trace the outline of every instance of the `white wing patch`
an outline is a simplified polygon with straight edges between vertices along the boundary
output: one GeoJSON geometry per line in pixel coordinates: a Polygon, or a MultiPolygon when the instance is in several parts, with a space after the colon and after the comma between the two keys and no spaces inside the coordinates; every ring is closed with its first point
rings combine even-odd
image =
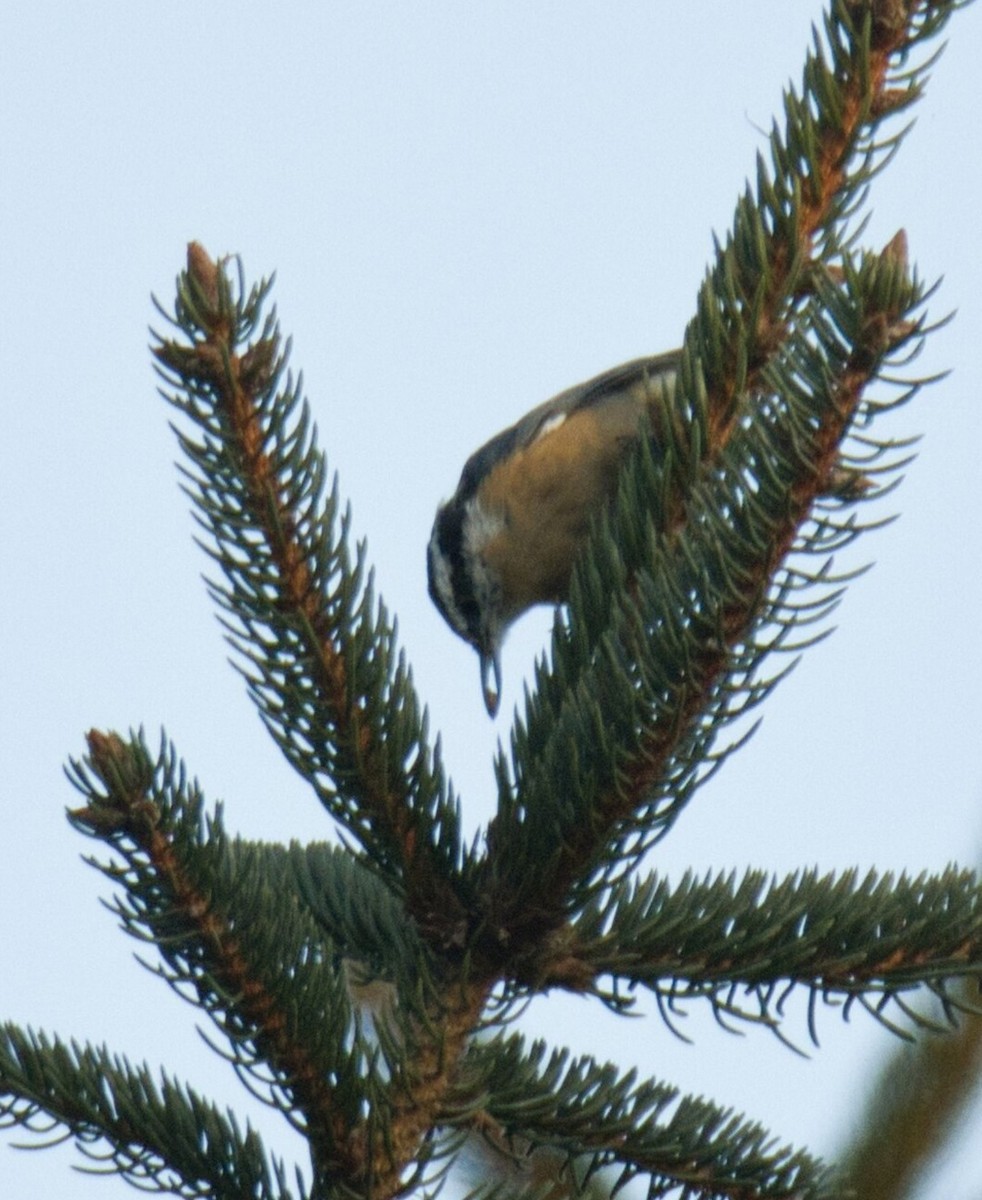
{"type": "Polygon", "coordinates": [[[560,427],[566,420],[568,414],[564,411],[560,411],[552,414],[542,422],[532,439],[532,443],[537,442],[560,427]]]}

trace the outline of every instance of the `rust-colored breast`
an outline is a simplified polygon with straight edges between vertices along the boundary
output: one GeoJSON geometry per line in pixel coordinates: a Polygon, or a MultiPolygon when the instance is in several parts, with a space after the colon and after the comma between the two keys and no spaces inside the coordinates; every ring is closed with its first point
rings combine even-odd
{"type": "Polygon", "coordinates": [[[612,496],[625,451],[641,429],[645,415],[645,389],[638,387],[598,405],[574,411],[558,424],[496,466],[479,488],[485,509],[503,514],[505,526],[481,551],[500,581],[512,615],[538,603],[558,603],[566,599],[573,562],[588,529],[591,514],[612,496]]]}

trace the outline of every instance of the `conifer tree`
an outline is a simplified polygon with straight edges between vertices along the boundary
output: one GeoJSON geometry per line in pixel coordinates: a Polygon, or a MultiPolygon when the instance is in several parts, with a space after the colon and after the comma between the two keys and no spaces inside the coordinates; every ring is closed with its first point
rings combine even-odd
{"type": "MultiPolygon", "coordinates": [[[[909,266],[903,233],[878,253],[860,246],[866,188],[900,143],[903,119],[920,96],[932,44],[958,5],[948,0],[834,0],[763,159],[697,296],[673,401],[662,409],[656,452],[642,444],[623,470],[615,503],[597,519],[506,754],[496,759],[497,813],[479,843],[463,843],[459,806],[362,544],[352,544],[349,519],[268,303],[271,288],[193,244],[154,353],[173,407],[185,481],[211,560],[211,588],[248,689],[271,736],[338,828],[341,842],[283,846],[231,836],[169,743],[94,729],[69,774],[82,799],[70,816],[77,830],[105,847],[98,864],[115,888],[115,910],[127,932],[156,946],[162,976],[206,1015],[238,1071],[307,1141],[310,1162],[291,1169],[268,1153],[259,1135],[176,1079],[98,1048],[6,1024],[0,1036],[0,1116],[28,1130],[56,1127],[138,1186],[187,1197],[319,1200],[431,1193],[468,1139],[483,1138],[490,1159],[559,1163],[570,1195],[607,1167],[613,1183],[641,1179],[651,1195],[737,1198],[846,1196],[849,1180],[753,1122],[663,1082],[521,1037],[509,1020],[529,996],[564,988],[626,1012],[637,989],[653,995],[664,1018],[702,1004],[730,1023],[763,1022],[780,1031],[789,990],[866,1009],[887,1026],[925,1023],[912,999],[932,993],[949,1019],[964,1001],[952,981],[982,975],[982,889],[970,870],[912,877],[751,873],[669,883],[642,861],[734,746],[729,726],[764,702],[795,654],[818,639],[846,583],[832,556],[875,526],[909,449],[881,433],[882,414],[915,395],[924,380],[896,380],[927,334],[926,289],[909,266]]],[[[557,1194],[554,1174],[488,1172],[474,1193],[557,1194]]]]}

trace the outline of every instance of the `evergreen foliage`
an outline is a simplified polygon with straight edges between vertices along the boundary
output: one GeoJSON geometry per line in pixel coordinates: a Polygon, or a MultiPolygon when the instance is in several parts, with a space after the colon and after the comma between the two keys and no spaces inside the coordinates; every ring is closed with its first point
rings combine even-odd
{"type": "MultiPolygon", "coordinates": [[[[942,1025],[966,1002],[953,980],[982,975],[982,889],[973,873],[951,870],[939,876],[725,876],[669,882],[640,873],[640,860],[736,744],[729,727],[764,701],[795,656],[819,639],[848,579],[833,569],[833,554],[883,521],[872,504],[893,486],[910,448],[881,434],[881,415],[914,395],[924,380],[894,381],[926,336],[925,289],[909,267],[902,233],[878,254],[859,247],[866,190],[900,144],[896,121],[921,95],[930,43],[958,5],[950,0],[833,0],[796,92],[786,93],[784,118],[702,286],[686,336],[676,399],[663,410],[657,455],[643,445],[623,471],[616,503],[597,520],[509,749],[497,758],[498,812],[481,844],[463,844],[459,809],[390,618],[332,479],[263,282],[253,286],[192,244],[167,333],[154,345],[211,574],[209,585],[252,699],[276,743],[340,828],[345,845],[280,846],[231,838],[167,740],[155,755],[143,736],[90,731],[86,759],[71,762],[69,778],[84,800],[70,820],[110,853],[94,863],[113,883],[122,928],[154,949],[156,972],[212,1020],[214,1047],[309,1143],[310,1166],[292,1172],[265,1152],[260,1136],[174,1080],[99,1050],[6,1025],[0,1038],[0,1118],[35,1132],[57,1128],[86,1154],[143,1187],[190,1198],[389,1197],[436,1186],[468,1138],[480,1135],[500,1158],[551,1151],[574,1193],[605,1167],[619,1184],[641,1177],[651,1196],[813,1198],[847,1195],[847,1181],[754,1123],[665,1083],[523,1039],[503,1028],[528,995],[564,987],[624,1012],[639,989],[651,991],[669,1025],[684,1007],[706,1002],[725,1025],[761,1021],[789,1040],[783,1005],[791,992],[866,1010],[903,1034],[926,1022],[910,996],[933,992],[942,1025]]],[[[488,1175],[474,1192],[556,1195],[557,1182],[488,1175]]]]}

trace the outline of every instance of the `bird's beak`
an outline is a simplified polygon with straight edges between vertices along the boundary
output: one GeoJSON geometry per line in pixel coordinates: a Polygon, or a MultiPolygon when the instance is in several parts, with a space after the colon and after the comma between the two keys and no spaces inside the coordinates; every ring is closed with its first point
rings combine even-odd
{"type": "Polygon", "coordinates": [[[489,651],[479,650],[481,687],[487,711],[492,718],[496,715],[499,706],[501,689],[501,673],[500,650],[496,648],[489,651]]]}

